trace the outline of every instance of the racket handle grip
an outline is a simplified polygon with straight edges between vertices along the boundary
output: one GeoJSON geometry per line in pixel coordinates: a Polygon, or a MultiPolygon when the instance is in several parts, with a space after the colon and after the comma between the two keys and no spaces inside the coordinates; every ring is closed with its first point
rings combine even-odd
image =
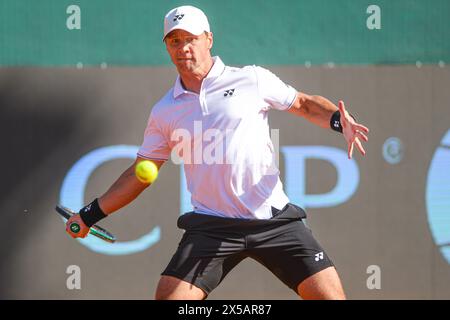
{"type": "Polygon", "coordinates": [[[77,233],[81,230],[80,226],[77,222],[73,222],[71,223],[69,229],[70,227],[71,232],[76,234],[77,233]]]}

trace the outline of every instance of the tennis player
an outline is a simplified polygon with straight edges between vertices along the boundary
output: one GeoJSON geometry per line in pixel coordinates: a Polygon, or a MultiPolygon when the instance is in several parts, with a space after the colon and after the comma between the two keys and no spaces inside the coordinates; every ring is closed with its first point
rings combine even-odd
{"type": "Polygon", "coordinates": [[[122,174],[106,193],[85,207],[66,224],[77,221],[83,230],[75,235],[67,228],[67,232],[74,237],[87,235],[90,226],[133,201],[148,185],[138,181],[134,173],[135,165],[145,159],[152,159],[158,167],[175,155],[183,159],[188,188],[191,193],[192,211],[178,217],[178,227],[185,230],[178,247],[161,276],[155,295],[155,299],[205,299],[237,264],[247,257],[253,258],[267,268],[286,285],[304,299],[345,299],[345,294],[334,264],[303,221],[307,216],[302,208],[290,202],[283,189],[275,163],[273,146],[269,136],[268,111],[274,109],[302,117],[319,126],[341,132],[348,146],[348,158],[352,157],[354,145],[365,156],[361,140],[367,141],[368,129],[348,114],[342,101],[338,107],[324,97],[303,93],[284,83],[269,70],[256,66],[237,68],[226,66],[218,56],[212,56],[213,37],[207,17],[200,9],[190,6],[182,6],[169,11],[165,17],[163,39],[168,53],[179,74],[174,85],[152,109],[135,163],[122,174]],[[211,142],[216,148],[211,161],[211,142]]]}

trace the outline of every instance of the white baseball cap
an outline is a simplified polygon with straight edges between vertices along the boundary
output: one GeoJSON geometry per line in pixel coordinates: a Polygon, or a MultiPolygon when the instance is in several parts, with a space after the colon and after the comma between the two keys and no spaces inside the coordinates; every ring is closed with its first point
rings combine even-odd
{"type": "Polygon", "coordinates": [[[201,34],[205,31],[210,32],[210,28],[208,20],[206,16],[203,11],[195,7],[191,6],[180,6],[169,11],[166,15],[164,19],[164,31],[163,42],[168,33],[169,33],[173,30],[180,29],[184,30],[188,32],[197,36],[201,34]]]}

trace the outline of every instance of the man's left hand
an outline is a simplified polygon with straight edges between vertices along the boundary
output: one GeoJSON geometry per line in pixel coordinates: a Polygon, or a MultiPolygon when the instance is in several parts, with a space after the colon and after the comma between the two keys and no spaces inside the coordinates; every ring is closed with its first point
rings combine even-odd
{"type": "Polygon", "coordinates": [[[342,128],[342,132],[346,141],[348,145],[348,158],[351,159],[352,157],[354,145],[356,144],[356,146],[363,156],[366,154],[364,149],[360,140],[368,142],[368,137],[365,135],[369,133],[369,129],[363,125],[356,122],[350,114],[346,111],[345,106],[343,101],[339,101],[338,107],[340,112],[340,120],[342,128]]]}

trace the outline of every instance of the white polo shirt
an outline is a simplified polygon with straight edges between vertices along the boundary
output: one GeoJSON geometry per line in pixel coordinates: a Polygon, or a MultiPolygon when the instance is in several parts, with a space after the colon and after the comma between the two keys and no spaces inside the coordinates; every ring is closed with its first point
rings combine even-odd
{"type": "Polygon", "coordinates": [[[178,76],[174,85],[152,109],[145,132],[143,142],[138,152],[138,156],[149,159],[168,160],[183,159],[188,190],[191,194],[191,202],[195,212],[217,216],[250,219],[267,219],[272,216],[271,207],[281,209],[289,202],[279,178],[279,171],[275,164],[275,156],[268,125],[268,113],[270,109],[286,110],[294,103],[297,91],[284,83],[270,71],[257,66],[249,66],[238,68],[225,66],[219,57],[214,57],[214,65],[202,83],[200,94],[194,93],[184,89],[178,76]]]}

